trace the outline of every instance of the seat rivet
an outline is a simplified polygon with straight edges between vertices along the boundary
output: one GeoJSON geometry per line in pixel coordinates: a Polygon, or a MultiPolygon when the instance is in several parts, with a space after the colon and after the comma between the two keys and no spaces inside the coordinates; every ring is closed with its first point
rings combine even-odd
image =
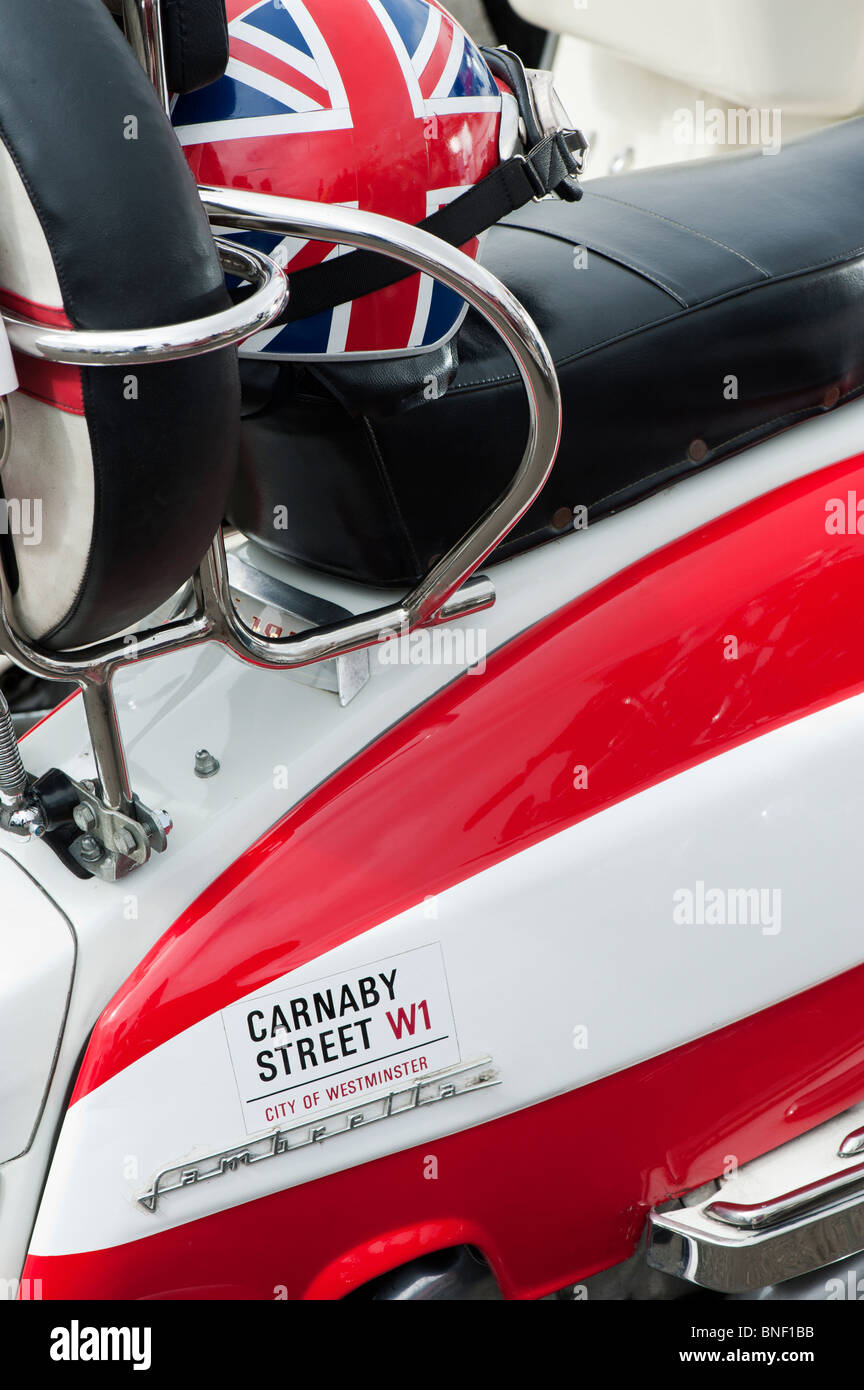
{"type": "Polygon", "coordinates": [[[840,388],[835,385],[828,389],[825,394],[823,400],[824,407],[829,409],[834,407],[838,402],[840,398],[840,388]]]}
{"type": "Polygon", "coordinates": [[[699,462],[703,460],[708,452],[708,445],[703,439],[696,439],[691,442],[688,448],[688,455],[691,460],[695,462],[699,462]]]}
{"type": "Polygon", "coordinates": [[[202,749],[196,752],[195,757],[194,771],[196,776],[200,778],[208,778],[216,774],[220,769],[221,763],[206,749],[202,749]]]}
{"type": "Polygon", "coordinates": [[[567,507],[559,507],[553,514],[551,520],[552,525],[555,530],[562,531],[572,526],[573,520],[573,513],[571,509],[567,507]]]}

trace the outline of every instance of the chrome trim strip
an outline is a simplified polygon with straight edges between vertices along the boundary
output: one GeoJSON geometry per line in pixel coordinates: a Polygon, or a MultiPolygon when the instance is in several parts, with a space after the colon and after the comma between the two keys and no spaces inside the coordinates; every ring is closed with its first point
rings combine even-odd
{"type": "Polygon", "coordinates": [[[845,1137],[838,1149],[838,1156],[843,1158],[854,1156],[864,1151],[864,1126],[854,1130],[845,1137]]]}
{"type": "Polygon", "coordinates": [[[761,1232],[741,1232],[718,1224],[712,1233],[688,1220],[686,1211],[650,1214],[647,1259],[650,1266],[702,1287],[725,1293],[744,1293],[792,1279],[864,1250],[864,1203],[859,1196],[827,1212],[761,1232]]]}
{"type": "Polygon", "coordinates": [[[281,313],[290,295],[285,271],[264,254],[215,239],[223,268],[255,283],[257,287],[251,295],[227,309],[195,320],[149,329],[105,331],[81,331],[50,328],[5,311],[2,315],[11,345],[30,356],[58,363],[83,366],[141,365],[171,361],[204,354],[239,343],[264,328],[281,313]]]}
{"type": "Polygon", "coordinates": [[[833,1174],[766,1202],[749,1205],[714,1201],[705,1208],[705,1216],[740,1230],[751,1231],[766,1230],[810,1213],[814,1214],[831,1209],[859,1192],[864,1196],[864,1163],[833,1174]]]}
{"type": "Polygon", "coordinates": [[[151,1213],[156,1211],[159,1202],[169,1193],[204,1182],[281,1155],[324,1142],[333,1137],[455,1097],[502,1084],[490,1057],[459,1064],[430,1073],[407,1085],[372,1095],[370,1099],[334,1110],[292,1126],[252,1137],[244,1143],[201,1158],[163,1169],[154,1178],[151,1188],[136,1199],[139,1206],[151,1213]]]}
{"type": "Polygon", "coordinates": [[[723,1293],[747,1293],[783,1283],[864,1251],[864,1163],[851,1163],[838,1172],[836,1152],[840,1136],[855,1137],[864,1133],[861,1129],[848,1132],[864,1108],[858,1105],[855,1113],[837,1116],[734,1171],[708,1187],[705,1195],[693,1194],[688,1205],[682,1204],[649,1214],[647,1256],[649,1265],[698,1285],[723,1293]],[[759,1196],[757,1201],[727,1200],[731,1197],[759,1196]],[[789,1189],[790,1177],[798,1183],[789,1189]]]}

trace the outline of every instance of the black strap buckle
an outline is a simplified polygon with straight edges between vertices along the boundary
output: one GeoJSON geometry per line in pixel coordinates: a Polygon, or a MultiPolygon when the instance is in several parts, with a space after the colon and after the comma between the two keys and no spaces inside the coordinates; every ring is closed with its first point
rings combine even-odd
{"type": "Polygon", "coordinates": [[[533,201],[539,201],[548,195],[550,191],[546,186],[543,179],[532,161],[533,150],[527,155],[518,155],[514,156],[520,165],[533,191],[533,201]]]}
{"type": "Polygon", "coordinates": [[[581,133],[556,130],[547,135],[525,155],[514,157],[520,164],[531,188],[533,200],[538,201],[552,193],[567,201],[578,201],[582,196],[582,190],[578,183],[578,176],[582,166],[578,156],[583,144],[575,144],[572,149],[567,138],[576,137],[584,143],[581,133]]]}
{"type": "Polygon", "coordinates": [[[565,200],[576,201],[582,196],[577,181],[583,170],[588,143],[582,131],[572,125],[555,89],[553,75],[546,70],[526,69],[517,55],[505,48],[483,48],[482,53],[493,73],[507,83],[516,97],[528,152],[523,156],[525,171],[537,199],[553,192],[565,200]],[[549,160],[550,140],[555,146],[555,159],[549,160]]]}

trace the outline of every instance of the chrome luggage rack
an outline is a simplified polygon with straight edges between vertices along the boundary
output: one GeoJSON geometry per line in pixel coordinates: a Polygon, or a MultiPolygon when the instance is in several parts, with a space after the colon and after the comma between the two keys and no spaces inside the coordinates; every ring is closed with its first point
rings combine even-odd
{"type": "MultiPolygon", "coordinates": [[[[474,573],[537,497],[553,465],[560,434],[561,404],[554,364],[539,331],[516,298],[482,266],[425,231],[379,215],[341,207],[205,186],[198,190],[212,225],[336,242],[385,254],[446,284],[476,309],[502,338],[516,364],[528,398],[529,430],[525,452],[507,488],[476,523],[400,602],[286,637],[265,637],[245,625],[232,600],[223,535],[219,529],[193,578],[194,612],[136,635],[134,642],[115,638],[81,650],[52,653],[24,637],[14,626],[10,581],[0,561],[0,648],[16,665],[42,678],[80,685],[95,762],[97,782],[73,784],[75,826],[86,832],[71,841],[67,849],[79,872],[115,880],[148,860],[152,850],[165,849],[166,817],[149,812],[132,792],[112,688],[113,675],[125,665],[213,639],[246,662],[276,669],[293,668],[334,658],[412,630],[481,611],[495,602],[492,582],[474,573]]],[[[124,332],[80,332],[52,329],[3,313],[10,340],[18,350],[55,362],[89,366],[155,363],[208,352],[242,341],[277,318],[290,294],[284,271],[264,254],[216,240],[224,268],[256,284],[250,296],[224,312],[166,328],[124,332]]],[[[3,784],[3,768],[18,751],[3,748],[4,724],[0,718],[0,826],[22,835],[43,835],[49,829],[33,779],[21,792],[21,768],[3,784]]]]}

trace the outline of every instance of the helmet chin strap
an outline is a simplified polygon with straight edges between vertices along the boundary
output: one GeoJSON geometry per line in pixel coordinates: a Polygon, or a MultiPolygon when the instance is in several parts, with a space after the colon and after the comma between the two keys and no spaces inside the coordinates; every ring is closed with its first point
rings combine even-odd
{"type": "MultiPolygon", "coordinates": [[[[419,223],[419,227],[454,247],[461,247],[502,219],[530,202],[553,194],[568,201],[578,201],[583,195],[578,183],[589,144],[580,130],[556,124],[567,117],[551,86],[551,74],[527,71],[517,56],[504,49],[482,49],[483,55],[496,77],[510,86],[518,104],[521,124],[525,132],[527,151],[505,160],[477,184],[419,223]]],[[[414,270],[372,252],[358,251],[291,274],[290,303],[275,322],[281,325],[301,320],[379,291],[410,277],[414,270]]]]}

